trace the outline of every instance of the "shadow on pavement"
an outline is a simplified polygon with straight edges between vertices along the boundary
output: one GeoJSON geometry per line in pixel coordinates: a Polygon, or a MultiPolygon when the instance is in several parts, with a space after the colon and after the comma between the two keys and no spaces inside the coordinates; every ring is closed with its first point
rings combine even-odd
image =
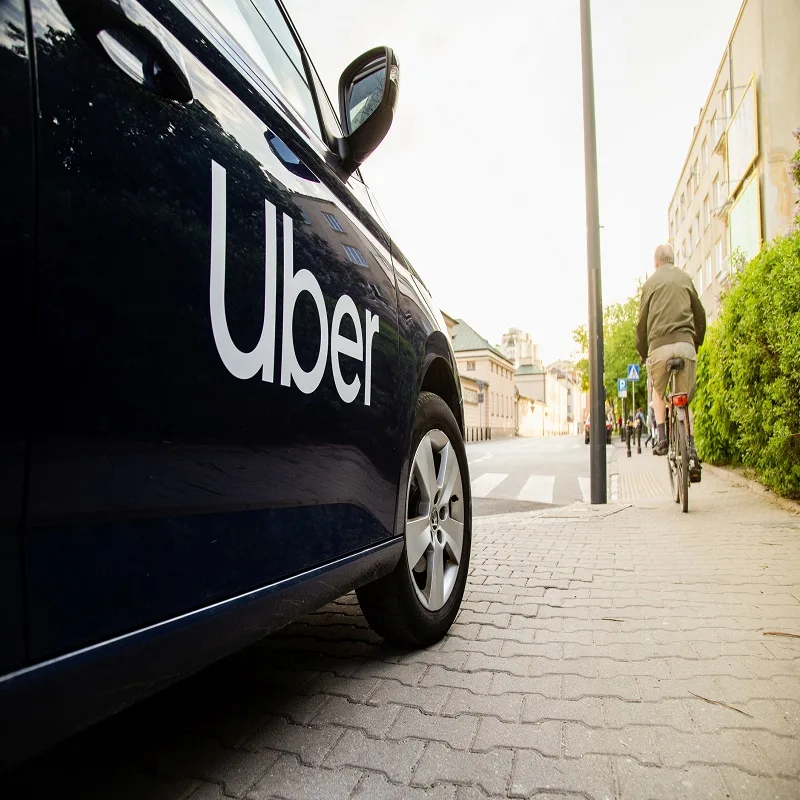
{"type": "Polygon", "coordinates": [[[283,747],[281,732],[291,723],[307,725],[331,698],[345,698],[361,703],[375,687],[375,679],[354,680],[358,673],[377,675],[383,662],[399,663],[407,651],[386,644],[368,628],[353,593],[294,623],[283,630],[66,741],[1,777],[6,798],[70,797],[99,798],[106,800],[175,800],[191,795],[201,780],[216,785],[228,796],[241,796],[282,752],[297,752],[283,747]]]}

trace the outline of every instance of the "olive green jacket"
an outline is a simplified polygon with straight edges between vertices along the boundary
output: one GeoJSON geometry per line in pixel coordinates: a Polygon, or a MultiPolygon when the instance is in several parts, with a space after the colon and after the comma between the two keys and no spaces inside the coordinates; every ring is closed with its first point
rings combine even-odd
{"type": "Polygon", "coordinates": [[[706,325],[706,315],[691,278],[683,271],[670,264],[664,264],[651,275],[643,286],[637,326],[637,351],[644,361],[651,350],[661,346],[678,342],[692,343],[697,350],[704,340],[706,325]]]}

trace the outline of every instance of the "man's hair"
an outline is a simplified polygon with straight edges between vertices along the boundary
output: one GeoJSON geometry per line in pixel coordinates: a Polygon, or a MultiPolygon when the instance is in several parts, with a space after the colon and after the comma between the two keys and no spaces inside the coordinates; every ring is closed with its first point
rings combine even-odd
{"type": "Polygon", "coordinates": [[[654,260],[657,267],[665,264],[674,264],[674,252],[672,246],[669,244],[661,244],[656,249],[654,255],[654,260]]]}

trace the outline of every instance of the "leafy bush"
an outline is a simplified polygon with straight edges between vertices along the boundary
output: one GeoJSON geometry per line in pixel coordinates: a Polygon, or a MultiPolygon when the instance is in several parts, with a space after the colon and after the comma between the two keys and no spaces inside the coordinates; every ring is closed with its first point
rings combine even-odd
{"type": "Polygon", "coordinates": [[[711,327],[698,357],[698,389],[695,402],[697,446],[701,457],[713,463],[727,463],[753,468],[760,481],[779,494],[800,499],[800,235],[799,231],[786,238],[777,239],[746,266],[723,301],[720,316],[711,327]]]}

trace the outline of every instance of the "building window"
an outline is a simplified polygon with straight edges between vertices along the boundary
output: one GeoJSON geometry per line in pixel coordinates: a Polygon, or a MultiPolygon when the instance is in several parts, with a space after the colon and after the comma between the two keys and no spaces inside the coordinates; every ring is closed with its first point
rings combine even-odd
{"type": "Polygon", "coordinates": [[[699,170],[698,161],[696,158],[693,165],[693,173],[692,177],[693,181],[693,192],[697,191],[699,187],[699,170]]]}
{"type": "Polygon", "coordinates": [[[682,223],[685,218],[685,208],[686,202],[684,193],[682,193],[680,199],[680,220],[682,223]]]}
{"type": "Polygon", "coordinates": [[[467,361],[466,363],[466,367],[467,371],[475,371],[476,366],[475,365],[475,361],[467,361]]]}
{"type": "Polygon", "coordinates": [[[702,268],[698,268],[698,269],[695,275],[695,285],[698,295],[702,295],[703,288],[702,281],[702,268]]]}
{"type": "Polygon", "coordinates": [[[723,204],[721,200],[721,196],[719,176],[718,174],[714,179],[712,185],[712,194],[714,205],[715,212],[719,210],[723,204]]]}
{"type": "Polygon", "coordinates": [[[304,209],[300,209],[301,218],[303,223],[304,224],[309,225],[311,224],[311,220],[307,213],[304,209]]]}
{"type": "Polygon", "coordinates": [[[687,202],[691,204],[692,192],[692,179],[691,174],[686,182],[686,192],[687,202]]]}
{"type": "Polygon", "coordinates": [[[727,84],[722,91],[721,99],[722,97],[722,114],[723,118],[727,119],[729,115],[729,88],[727,84]]]}
{"type": "Polygon", "coordinates": [[[704,265],[704,274],[703,278],[705,286],[709,287],[712,281],[712,258],[710,252],[705,260],[704,265]]]}
{"type": "Polygon", "coordinates": [[[683,240],[681,247],[681,260],[684,267],[687,260],[687,253],[686,240],[683,240]]]}
{"type": "Polygon", "coordinates": [[[693,227],[690,225],[688,233],[688,254],[690,258],[693,252],[694,246],[693,227]]]}
{"type": "Polygon", "coordinates": [[[701,168],[704,173],[708,166],[708,141],[705,137],[701,146],[701,168]]]}
{"type": "Polygon", "coordinates": [[[696,215],[695,220],[696,245],[699,245],[701,240],[701,234],[702,230],[700,220],[700,215],[699,211],[696,215]]]}
{"type": "Polygon", "coordinates": [[[710,204],[709,197],[710,196],[706,195],[703,202],[703,230],[707,229],[710,223],[710,204]]]}
{"type": "Polygon", "coordinates": [[[332,214],[326,212],[322,212],[330,227],[335,231],[345,233],[344,229],[341,225],[337,218],[332,214]]]}
{"type": "Polygon", "coordinates": [[[715,247],[715,251],[716,271],[717,275],[723,274],[725,265],[724,260],[723,237],[717,240],[715,247]]]}
{"type": "Polygon", "coordinates": [[[348,245],[343,245],[343,248],[348,258],[348,260],[357,265],[365,267],[368,266],[368,263],[360,251],[355,247],[348,245]]]}

